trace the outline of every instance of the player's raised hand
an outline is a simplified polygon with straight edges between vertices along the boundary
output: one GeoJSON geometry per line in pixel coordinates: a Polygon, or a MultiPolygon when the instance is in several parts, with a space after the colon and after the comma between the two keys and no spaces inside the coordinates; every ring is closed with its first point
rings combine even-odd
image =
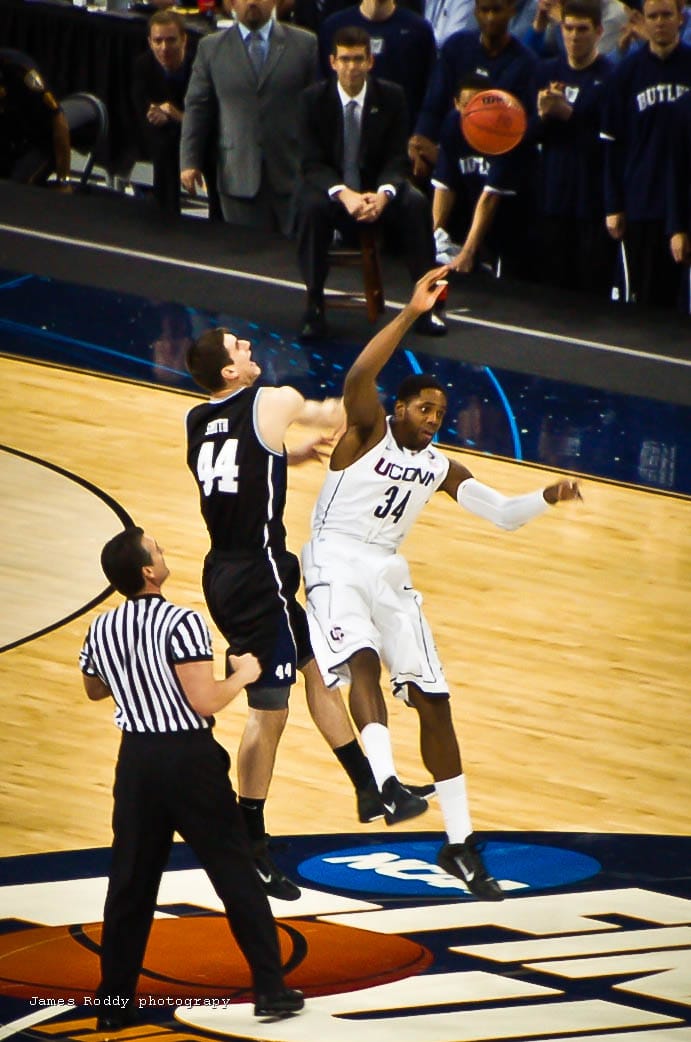
{"type": "Polygon", "coordinates": [[[447,285],[445,278],[449,270],[449,265],[443,265],[430,270],[417,281],[409,305],[417,314],[422,314],[430,310],[444,291],[447,285]]]}

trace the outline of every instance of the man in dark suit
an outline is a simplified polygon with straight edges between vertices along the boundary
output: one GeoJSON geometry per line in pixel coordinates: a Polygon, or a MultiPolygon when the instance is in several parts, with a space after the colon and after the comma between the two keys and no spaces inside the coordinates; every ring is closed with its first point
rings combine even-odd
{"type": "MultiPolygon", "coordinates": [[[[169,214],[180,214],[180,170],[179,157],[181,124],[184,110],[184,99],[191,73],[191,55],[184,23],[180,15],[172,11],[160,10],[151,16],[148,27],[148,49],[137,58],[133,67],[132,97],[137,119],[136,125],[138,145],[144,156],[152,161],[154,198],[162,210],[169,214]]],[[[209,218],[220,219],[220,209],[214,184],[207,185],[209,192],[209,218]]]]}
{"type": "MultiPolygon", "coordinates": [[[[434,243],[430,202],[409,183],[406,134],[407,118],[404,94],[401,86],[369,76],[374,61],[367,31],[350,25],[339,30],[333,37],[330,64],[336,75],[303,91],[300,101],[300,138],[302,183],[298,191],[298,259],[307,290],[307,309],[302,321],[301,336],[306,339],[325,335],[324,288],[328,272],[328,254],[335,228],[347,239],[352,239],[360,224],[375,223],[398,233],[401,251],[414,281],[434,265],[434,243]]],[[[416,324],[416,331],[429,335],[442,335],[447,329],[439,314],[425,313],[416,324]]]]}

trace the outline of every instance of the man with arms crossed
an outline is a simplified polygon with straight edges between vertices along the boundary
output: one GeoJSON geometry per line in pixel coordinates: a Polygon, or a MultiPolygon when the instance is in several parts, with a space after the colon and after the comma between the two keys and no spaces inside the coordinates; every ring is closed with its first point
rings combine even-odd
{"type": "Polygon", "coordinates": [[[443,491],[469,511],[511,531],[547,510],[549,504],[580,498],[577,482],[566,479],[537,492],[508,498],[477,481],[466,467],[444,456],[431,445],[442,424],[447,404],[444,388],[433,376],[418,375],[407,378],[398,390],[393,415],[388,419],[378,397],[377,378],[407,331],[435,302],[444,285],[447,266],[430,271],[419,280],[409,304],[367,344],[345,377],[344,393],[347,427],[334,450],[327,476],[313,513],[313,533],[302,558],[311,636],[315,655],[328,684],[350,679],[350,707],[386,806],[397,803],[401,787],[395,771],[380,680],[382,661],[390,671],[395,691],[418,711],[422,759],[435,781],[448,838],[437,856],[440,867],[462,880],[477,898],[500,901],[504,894],[485,869],[473,835],[458,743],[453,729],[448,686],[405,559],[398,554],[398,546],[435,490],[443,491]]]}

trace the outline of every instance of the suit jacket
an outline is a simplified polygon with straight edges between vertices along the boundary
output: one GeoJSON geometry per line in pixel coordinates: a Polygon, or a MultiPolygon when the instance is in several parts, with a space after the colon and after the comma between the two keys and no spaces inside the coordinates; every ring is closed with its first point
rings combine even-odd
{"type": "MultiPolygon", "coordinates": [[[[191,58],[186,58],[179,76],[172,78],[166,75],[163,69],[151,52],[147,50],[137,57],[133,64],[131,94],[135,110],[138,144],[148,150],[150,138],[155,138],[158,129],[147,121],[147,114],[150,104],[172,103],[178,109],[184,109],[184,99],[191,72],[191,58]]],[[[168,134],[174,125],[179,132],[180,124],[167,124],[164,128],[168,134]]]]}
{"type": "MultiPolygon", "coordinates": [[[[404,92],[399,85],[369,76],[361,120],[360,153],[361,191],[373,191],[383,184],[391,184],[398,189],[408,177],[407,134],[408,123],[404,92]]],[[[325,191],[343,181],[343,109],[338,92],[336,76],[305,89],[300,100],[300,142],[301,172],[304,182],[325,191]]]]}
{"type": "Polygon", "coordinates": [[[252,199],[259,190],[264,162],[269,186],[277,194],[288,195],[294,191],[298,171],[297,108],[300,92],[317,78],[318,50],[316,37],[309,31],[273,22],[267,56],[258,81],[237,25],[206,37],[199,43],[186,96],[181,143],[181,169],[202,168],[207,138],[213,131],[213,112],[218,107],[218,187],[222,193],[252,199]]]}

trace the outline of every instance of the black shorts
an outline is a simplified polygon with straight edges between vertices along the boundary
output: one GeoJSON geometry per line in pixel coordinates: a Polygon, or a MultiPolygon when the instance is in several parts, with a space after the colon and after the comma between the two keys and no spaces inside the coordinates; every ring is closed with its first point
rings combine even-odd
{"type": "Polygon", "coordinates": [[[300,584],[299,562],[296,556],[286,551],[275,555],[269,552],[250,556],[230,556],[211,551],[205,560],[202,583],[207,604],[214,622],[226,639],[233,654],[253,653],[261,663],[262,673],[253,687],[288,687],[296,680],[296,669],[313,657],[306,614],[296,597],[300,584]]]}

